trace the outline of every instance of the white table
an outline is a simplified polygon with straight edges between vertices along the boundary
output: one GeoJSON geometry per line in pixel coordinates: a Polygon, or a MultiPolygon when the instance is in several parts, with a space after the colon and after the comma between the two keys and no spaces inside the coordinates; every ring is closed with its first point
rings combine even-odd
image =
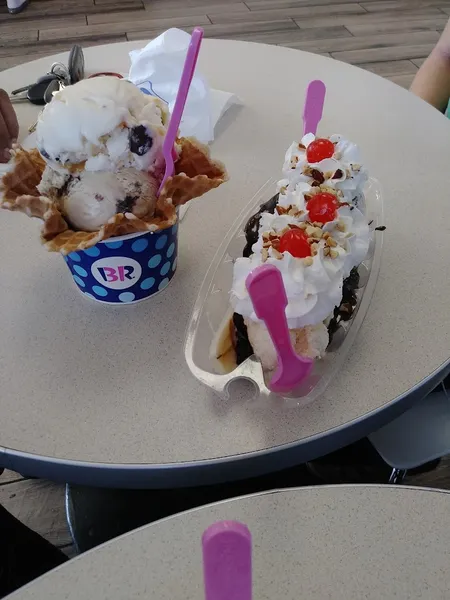
{"type": "MultiPolygon", "coordinates": [[[[0,433],[4,465],[34,475],[98,485],[143,486],[173,486],[243,477],[309,460],[359,438],[389,421],[430,390],[449,369],[450,204],[446,190],[450,187],[450,123],[434,109],[393,84],[374,75],[330,59],[280,47],[206,39],[199,63],[212,87],[236,92],[244,106],[229,113],[219,125],[213,152],[228,165],[231,182],[193,204],[181,227],[179,270],[167,293],[134,307],[111,308],[87,302],[71,287],[62,259],[39,248],[37,225],[23,216],[5,212],[0,215],[1,292],[0,297],[0,379],[2,383],[0,433]],[[279,402],[255,403],[236,394],[230,402],[218,399],[192,377],[182,355],[185,328],[200,285],[216,249],[241,208],[269,177],[279,175],[285,149],[301,131],[301,109],[307,81],[319,77],[327,83],[328,98],[321,130],[324,134],[339,132],[360,144],[371,172],[384,186],[386,231],[381,272],[371,307],[344,368],[322,398],[301,409],[279,402]]],[[[87,71],[127,71],[128,51],[141,45],[137,42],[89,48],[86,52],[87,71]]],[[[0,73],[0,85],[10,89],[23,85],[47,70],[58,55],[0,73]]],[[[18,106],[23,134],[36,115],[36,106],[18,106]]]]}
{"type": "Polygon", "coordinates": [[[201,533],[211,524],[222,519],[238,520],[248,525],[253,535],[254,600],[278,599],[338,600],[421,599],[444,600],[450,596],[450,545],[450,495],[446,492],[416,488],[381,486],[337,486],[296,489],[274,492],[227,501],[178,515],[134,531],[95,549],[44,576],[10,596],[10,600],[77,600],[82,597],[100,600],[141,600],[148,599],[169,600],[202,599],[201,533]]]}

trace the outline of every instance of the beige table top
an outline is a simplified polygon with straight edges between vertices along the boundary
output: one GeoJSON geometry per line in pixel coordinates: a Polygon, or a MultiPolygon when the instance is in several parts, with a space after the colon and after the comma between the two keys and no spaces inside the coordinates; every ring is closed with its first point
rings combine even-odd
{"type": "Polygon", "coordinates": [[[253,537],[254,600],[281,598],[317,600],[406,599],[448,599],[450,593],[449,550],[450,528],[450,495],[446,492],[416,488],[381,486],[337,486],[287,490],[227,501],[178,515],[129,533],[83,555],[37,580],[9,597],[13,600],[40,600],[92,598],[99,600],[148,599],[171,600],[200,599],[204,597],[202,583],[201,535],[206,527],[221,519],[238,520],[248,525],[253,537]]]}
{"type": "MultiPolygon", "coordinates": [[[[287,444],[303,443],[343,428],[397,400],[449,360],[450,233],[450,124],[442,115],[401,88],[370,73],[330,59],[280,47],[206,39],[199,63],[211,86],[238,93],[244,106],[230,112],[219,126],[213,152],[228,165],[231,182],[193,204],[181,227],[179,269],[166,293],[138,306],[113,308],[85,301],[71,286],[63,260],[39,247],[37,223],[7,211],[0,215],[1,294],[0,379],[2,385],[0,431],[0,444],[5,448],[56,459],[113,464],[154,464],[186,463],[257,452],[287,444]],[[322,78],[328,86],[328,99],[320,130],[327,135],[338,131],[361,145],[372,175],[379,179],[385,191],[386,230],[381,271],[372,304],[353,349],[342,370],[323,397],[303,409],[281,404],[220,400],[194,379],[185,362],[183,351],[185,329],[203,277],[220,242],[241,208],[269,177],[279,174],[285,150],[301,129],[301,109],[307,81],[322,78]]],[[[87,70],[127,71],[129,50],[143,45],[136,42],[91,48],[86,51],[87,70]]],[[[0,73],[0,87],[11,89],[29,82],[49,68],[53,56],[0,73]]],[[[23,134],[36,117],[36,107],[18,105],[23,134]]]]}

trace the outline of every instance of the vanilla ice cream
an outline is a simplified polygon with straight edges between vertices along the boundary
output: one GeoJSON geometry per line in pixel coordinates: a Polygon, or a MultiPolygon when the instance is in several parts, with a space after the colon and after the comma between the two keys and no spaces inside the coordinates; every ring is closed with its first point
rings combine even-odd
{"type": "Polygon", "coordinates": [[[162,142],[165,136],[168,117],[167,107],[160,99],[144,94],[130,82],[114,77],[106,76],[83,80],[56,93],[39,118],[37,126],[37,144],[43,158],[53,167],[70,171],[115,171],[119,169],[131,167],[136,169],[149,171],[160,161],[162,142]]]}
{"type": "Polygon", "coordinates": [[[140,219],[153,214],[155,207],[158,188],[158,182],[148,173],[131,168],[120,169],[116,172],[102,171],[83,171],[76,175],[66,174],[53,170],[47,166],[38,189],[41,195],[50,197],[57,202],[60,210],[72,227],[77,230],[88,231],[96,231],[118,213],[131,213],[140,219]]]}
{"type": "Polygon", "coordinates": [[[46,164],[41,183],[38,187],[40,193],[56,201],[62,214],[73,229],[90,232],[98,230],[117,213],[131,213],[139,218],[151,217],[155,208],[157,193],[163,165],[162,146],[168,119],[167,107],[160,99],[146,95],[129,82],[115,77],[104,76],[81,81],[56,93],[39,118],[37,129],[38,148],[46,164]]]}

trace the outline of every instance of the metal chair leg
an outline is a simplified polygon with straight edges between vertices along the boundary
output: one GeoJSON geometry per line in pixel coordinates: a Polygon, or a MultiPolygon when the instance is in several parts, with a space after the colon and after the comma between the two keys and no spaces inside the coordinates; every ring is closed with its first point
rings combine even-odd
{"type": "Polygon", "coordinates": [[[391,473],[388,483],[391,484],[395,484],[401,482],[407,474],[407,470],[398,469],[394,468],[391,473]]]}

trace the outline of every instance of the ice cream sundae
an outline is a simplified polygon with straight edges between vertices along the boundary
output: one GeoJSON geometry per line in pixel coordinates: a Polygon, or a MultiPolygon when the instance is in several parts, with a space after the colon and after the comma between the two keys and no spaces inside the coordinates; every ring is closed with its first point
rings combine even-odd
{"type": "Polygon", "coordinates": [[[157,195],[163,172],[162,146],[169,118],[167,107],[160,99],[146,95],[126,80],[106,76],[81,81],[56,93],[41,115],[37,125],[37,149],[27,151],[17,147],[13,152],[12,169],[3,178],[1,184],[2,197],[1,206],[6,209],[20,211],[43,220],[42,241],[48,249],[66,254],[79,249],[86,249],[108,238],[136,232],[156,231],[173,226],[177,219],[176,207],[218,186],[228,178],[222,164],[211,159],[207,148],[193,139],[177,139],[175,173],[166,183],[161,193],[157,195]]]}
{"type": "Polygon", "coordinates": [[[358,267],[367,255],[371,236],[365,210],[363,191],[368,175],[362,164],[359,150],[356,145],[338,135],[322,139],[308,133],[299,143],[294,142],[287,151],[276,195],[263,205],[245,226],[246,245],[241,258],[237,258],[234,264],[231,296],[232,317],[226,335],[222,335],[220,345],[215,347],[216,357],[228,372],[253,354],[259,358],[265,370],[271,371],[276,367],[277,357],[266,326],[256,317],[246,286],[246,279],[252,270],[264,263],[274,265],[281,273],[288,300],[286,315],[294,349],[300,355],[316,359],[323,357],[339,322],[350,319],[357,302],[355,291],[359,282],[358,267]]]}

